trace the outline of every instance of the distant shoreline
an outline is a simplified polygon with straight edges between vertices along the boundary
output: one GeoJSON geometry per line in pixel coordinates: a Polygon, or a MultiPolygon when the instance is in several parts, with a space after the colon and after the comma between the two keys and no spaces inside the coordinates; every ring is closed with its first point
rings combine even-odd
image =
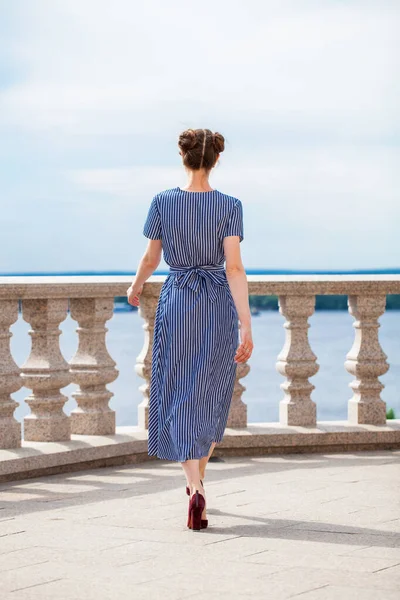
{"type": "MultiPolygon", "coordinates": [[[[306,269],[302,270],[286,269],[246,269],[247,275],[381,275],[396,275],[400,274],[400,267],[394,267],[392,268],[366,269],[334,270],[320,270],[306,269]]],[[[124,276],[131,277],[135,275],[135,272],[112,270],[104,271],[85,270],[81,271],[66,271],[54,272],[48,271],[16,272],[0,272],[0,277],[45,276],[124,276]]],[[[152,275],[168,275],[168,269],[156,270],[152,275]]]]}

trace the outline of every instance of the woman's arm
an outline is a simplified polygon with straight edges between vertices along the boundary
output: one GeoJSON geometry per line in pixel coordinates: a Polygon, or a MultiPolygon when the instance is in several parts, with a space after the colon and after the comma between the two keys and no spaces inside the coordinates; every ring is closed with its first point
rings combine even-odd
{"type": "Polygon", "coordinates": [[[135,306],[139,306],[139,296],[142,291],[144,282],[151,276],[158,266],[161,260],[162,252],[162,240],[155,240],[149,239],[148,245],[144,254],[140,261],[133,281],[127,292],[128,302],[135,306]]]}
{"type": "Polygon", "coordinates": [[[239,236],[225,236],[223,242],[226,261],[226,275],[235,304],[237,310],[240,323],[240,343],[235,356],[235,362],[246,362],[250,356],[254,346],[252,338],[251,321],[251,315],[249,303],[248,286],[246,273],[241,259],[240,246],[240,240],[239,236]]]}

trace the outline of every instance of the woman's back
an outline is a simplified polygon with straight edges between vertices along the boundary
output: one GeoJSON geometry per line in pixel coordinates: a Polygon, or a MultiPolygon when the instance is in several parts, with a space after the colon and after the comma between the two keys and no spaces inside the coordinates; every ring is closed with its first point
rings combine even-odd
{"type": "MultiPolygon", "coordinates": [[[[242,203],[239,199],[211,188],[208,178],[224,149],[224,137],[207,129],[191,130],[183,131],[178,140],[179,152],[188,175],[188,190],[177,187],[165,190],[155,195],[151,202],[142,233],[151,240],[141,262],[134,282],[128,292],[128,300],[138,306],[138,289],[159,264],[163,253],[169,272],[160,289],[154,321],[148,420],[148,454],[182,463],[190,488],[196,488],[196,509],[188,520],[188,526],[197,530],[209,524],[199,502],[204,495],[199,469],[200,460],[206,463],[215,444],[223,439],[236,378],[237,363],[246,361],[251,354],[252,346],[247,280],[245,270],[241,260],[239,243],[244,239],[242,203]],[[241,341],[239,346],[239,320],[241,341]]],[[[187,487],[187,493],[195,491],[187,487]]]]}
{"type": "Polygon", "coordinates": [[[230,235],[239,235],[241,242],[244,237],[242,204],[240,200],[216,190],[201,192],[186,191],[176,187],[161,192],[153,198],[143,230],[143,234],[150,239],[162,239],[162,244],[165,262],[172,267],[187,267],[201,265],[223,265],[224,261],[223,237],[230,235]]]}

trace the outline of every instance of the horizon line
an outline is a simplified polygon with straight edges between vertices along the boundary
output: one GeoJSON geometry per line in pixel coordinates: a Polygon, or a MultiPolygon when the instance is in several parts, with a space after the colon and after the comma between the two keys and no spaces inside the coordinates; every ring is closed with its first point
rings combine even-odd
{"type": "MultiPolygon", "coordinates": [[[[373,275],[380,274],[400,274],[400,267],[393,267],[391,268],[363,269],[337,270],[315,269],[245,269],[246,274],[256,275],[269,274],[278,275],[291,274],[320,275],[324,274],[331,275],[335,275],[347,274],[345,275],[369,274],[373,275]]],[[[136,271],[116,270],[68,270],[66,271],[43,271],[21,272],[0,272],[0,277],[43,276],[89,276],[93,275],[104,276],[131,276],[136,274],[136,271]]],[[[169,273],[168,269],[155,270],[152,275],[165,275],[169,273]]]]}

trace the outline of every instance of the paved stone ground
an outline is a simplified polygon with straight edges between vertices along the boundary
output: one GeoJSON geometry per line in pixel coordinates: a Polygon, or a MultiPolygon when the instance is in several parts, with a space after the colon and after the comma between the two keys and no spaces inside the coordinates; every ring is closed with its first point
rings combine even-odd
{"type": "Polygon", "coordinates": [[[400,600],[400,455],[399,451],[325,455],[294,455],[230,458],[210,463],[204,483],[207,494],[209,529],[194,533],[186,528],[187,503],[183,473],[179,463],[160,461],[126,467],[116,467],[4,484],[0,486],[0,593],[3,600],[108,600],[113,599],[212,600],[256,598],[271,600],[294,598],[301,600],[400,600]]]}

